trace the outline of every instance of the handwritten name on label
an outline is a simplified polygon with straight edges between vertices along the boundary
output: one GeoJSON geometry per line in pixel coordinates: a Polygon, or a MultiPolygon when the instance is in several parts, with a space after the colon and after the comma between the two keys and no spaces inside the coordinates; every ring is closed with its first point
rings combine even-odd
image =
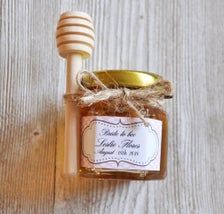
{"type": "MultiPolygon", "coordinates": [[[[92,116],[82,118],[82,154],[86,160],[87,159],[89,163],[94,164],[101,164],[101,167],[110,168],[113,166],[118,168],[121,167],[122,163],[126,163],[130,165],[139,166],[147,166],[157,158],[160,163],[161,136],[162,121],[147,118],[150,125],[147,128],[144,124],[139,118],[119,117],[98,116],[92,117],[92,116]],[[106,163],[114,163],[113,165],[106,163]]],[[[159,163],[158,162],[157,167],[158,169],[159,163]]]]}

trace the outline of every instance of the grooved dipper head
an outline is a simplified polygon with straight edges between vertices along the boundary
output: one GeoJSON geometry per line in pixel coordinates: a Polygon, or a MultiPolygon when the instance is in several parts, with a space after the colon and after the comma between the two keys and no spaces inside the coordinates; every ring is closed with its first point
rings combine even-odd
{"type": "Polygon", "coordinates": [[[65,58],[70,54],[80,54],[84,57],[82,58],[87,58],[91,56],[93,48],[94,48],[94,29],[91,17],[87,14],[82,12],[66,12],[61,15],[57,26],[56,37],[57,46],[60,56],[65,58]]]}

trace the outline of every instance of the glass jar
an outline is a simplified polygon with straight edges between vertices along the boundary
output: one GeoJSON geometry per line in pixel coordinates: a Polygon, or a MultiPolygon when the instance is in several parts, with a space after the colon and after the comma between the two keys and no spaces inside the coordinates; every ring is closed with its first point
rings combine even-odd
{"type": "MultiPolygon", "coordinates": [[[[122,98],[115,101],[112,99],[101,101],[80,108],[81,131],[80,160],[80,176],[91,178],[108,179],[150,180],[153,179],[162,179],[166,176],[167,160],[167,116],[165,111],[160,108],[147,105],[143,105],[139,111],[143,115],[145,120],[149,125],[147,126],[139,117],[136,111],[126,105],[128,103],[122,101],[122,98]]],[[[155,74],[138,71],[122,70],[111,70],[109,71],[103,71],[95,72],[95,75],[109,88],[124,88],[135,89],[144,88],[156,83],[163,78],[155,74]]],[[[96,87],[94,81],[87,75],[83,80],[83,84],[92,90],[96,87]]]]}

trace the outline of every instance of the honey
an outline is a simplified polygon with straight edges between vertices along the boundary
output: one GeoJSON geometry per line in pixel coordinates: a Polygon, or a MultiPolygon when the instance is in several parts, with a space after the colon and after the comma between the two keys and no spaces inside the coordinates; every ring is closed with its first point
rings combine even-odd
{"type": "MultiPolygon", "coordinates": [[[[113,103],[114,101],[110,99],[96,102],[88,106],[82,106],[80,109],[80,122],[81,126],[80,137],[80,167],[79,174],[83,177],[105,179],[145,180],[158,179],[162,179],[166,177],[167,161],[167,116],[165,111],[158,107],[147,105],[141,106],[140,113],[149,124],[148,128],[143,121],[139,117],[138,113],[134,109],[127,107],[127,103],[122,102],[122,98],[116,102],[116,108],[113,103]]],[[[114,87],[114,81],[118,87],[126,87],[132,89],[139,88],[143,88],[153,84],[162,78],[156,75],[143,72],[133,71],[109,71],[96,73],[99,79],[108,87],[114,87]],[[108,73],[111,78],[107,77],[108,73]]],[[[95,84],[89,82],[85,80],[88,84],[93,86],[95,84]]]]}

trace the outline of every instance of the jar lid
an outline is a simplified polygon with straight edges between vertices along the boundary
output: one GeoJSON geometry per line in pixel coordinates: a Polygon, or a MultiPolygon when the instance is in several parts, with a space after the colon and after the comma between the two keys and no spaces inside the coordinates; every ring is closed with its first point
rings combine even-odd
{"type": "MultiPolygon", "coordinates": [[[[162,77],[156,74],[142,71],[130,70],[102,70],[100,71],[94,71],[94,74],[108,87],[119,87],[136,88],[147,87],[157,82],[162,79],[162,77]]],[[[88,87],[94,87],[96,83],[90,75],[86,74],[87,75],[84,75],[82,80],[83,84],[87,86],[88,87]]]]}

